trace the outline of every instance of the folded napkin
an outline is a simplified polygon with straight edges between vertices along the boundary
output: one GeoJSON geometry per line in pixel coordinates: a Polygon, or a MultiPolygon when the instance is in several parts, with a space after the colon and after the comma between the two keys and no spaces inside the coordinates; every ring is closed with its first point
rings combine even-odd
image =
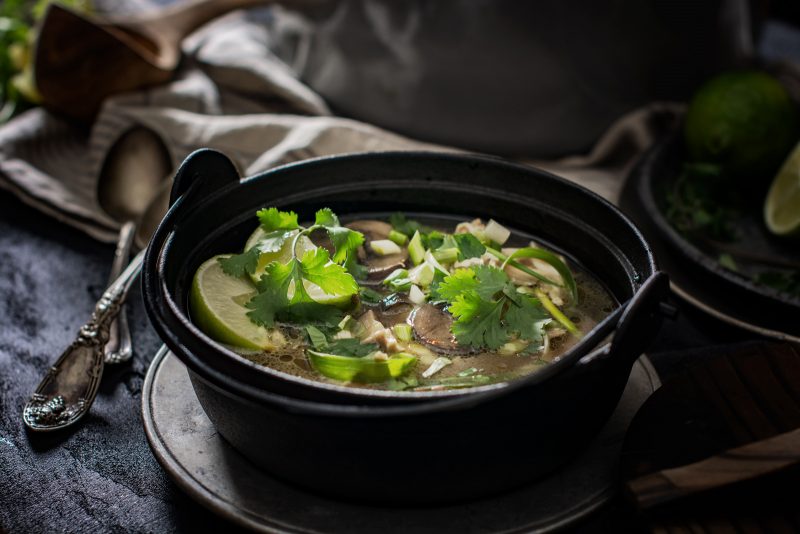
{"type": "MultiPolygon", "coordinates": [[[[102,211],[97,198],[97,182],[104,160],[114,142],[135,124],[150,128],[162,138],[176,166],[189,154],[202,146],[217,149],[231,157],[243,175],[251,175],[282,164],[313,157],[365,151],[402,150],[458,151],[458,147],[448,147],[415,140],[357,121],[333,116],[323,99],[299,80],[290,66],[302,47],[286,51],[286,36],[303,35],[303,19],[278,7],[234,12],[198,30],[184,42],[185,61],[173,82],[147,90],[116,96],[106,101],[94,125],[88,132],[42,109],[29,110],[0,128],[0,184],[37,209],[102,241],[114,241],[119,224],[102,211]]],[[[655,103],[625,115],[609,128],[590,153],[552,161],[521,160],[587,186],[612,202],[616,201],[625,175],[633,161],[657,136],[674,127],[682,109],[681,104],[655,103]]]]}

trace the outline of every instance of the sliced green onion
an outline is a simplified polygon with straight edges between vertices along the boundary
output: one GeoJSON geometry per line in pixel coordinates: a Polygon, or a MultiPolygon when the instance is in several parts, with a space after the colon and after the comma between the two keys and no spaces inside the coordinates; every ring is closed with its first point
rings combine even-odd
{"type": "Polygon", "coordinates": [[[392,330],[397,339],[401,341],[407,342],[413,340],[413,330],[412,326],[406,323],[400,323],[393,326],[392,330]]]}
{"type": "MultiPolygon", "coordinates": [[[[577,303],[578,299],[577,286],[570,270],[564,262],[555,254],[549,251],[543,249],[531,247],[526,247],[517,250],[513,253],[504,261],[503,268],[517,258],[534,258],[544,261],[553,267],[560,275],[564,283],[564,287],[569,291],[572,301],[577,303]]],[[[520,268],[515,265],[511,264],[515,267],[520,268]]]]}
{"type": "Polygon", "coordinates": [[[415,285],[411,285],[408,291],[408,296],[410,301],[417,305],[423,304],[426,300],[426,296],[419,287],[415,285]]]}
{"type": "Polygon", "coordinates": [[[554,281],[507,256],[496,249],[487,246],[486,251],[504,262],[504,266],[507,264],[532,276],[545,283],[559,287],[563,287],[562,284],[554,281]]]}
{"type": "Polygon", "coordinates": [[[377,254],[381,256],[385,256],[389,255],[398,254],[401,252],[401,248],[394,242],[390,240],[386,239],[387,240],[374,240],[370,242],[370,248],[377,254]]]}
{"type": "Polygon", "coordinates": [[[539,289],[537,289],[535,294],[540,301],[543,307],[561,324],[573,335],[577,337],[581,337],[581,333],[574,323],[566,317],[543,291],[539,289]]]}
{"type": "Polygon", "coordinates": [[[498,245],[502,245],[509,239],[511,232],[509,230],[492,219],[490,219],[484,230],[484,237],[489,240],[498,244],[498,245]]]}
{"type": "Polygon", "coordinates": [[[457,261],[459,252],[458,248],[448,248],[444,249],[439,249],[433,252],[433,256],[439,261],[443,263],[453,263],[457,261]]]}
{"type": "Polygon", "coordinates": [[[411,239],[409,243],[408,248],[409,255],[414,265],[420,264],[423,260],[425,253],[425,249],[422,243],[422,239],[419,231],[416,231],[411,239]]]}
{"type": "Polygon", "coordinates": [[[425,262],[408,271],[408,277],[413,283],[422,287],[428,287],[434,279],[434,267],[425,262]]]}
{"type": "Polygon", "coordinates": [[[409,290],[412,284],[412,282],[409,277],[409,272],[405,269],[396,269],[385,278],[382,283],[390,287],[394,290],[404,292],[409,290]]]}
{"type": "Polygon", "coordinates": [[[426,262],[446,276],[451,273],[443,266],[437,260],[430,251],[426,251],[424,255],[424,259],[426,262]]]}
{"type": "Polygon", "coordinates": [[[400,246],[404,246],[408,241],[408,236],[394,229],[390,231],[390,232],[388,237],[391,241],[400,246]]]}

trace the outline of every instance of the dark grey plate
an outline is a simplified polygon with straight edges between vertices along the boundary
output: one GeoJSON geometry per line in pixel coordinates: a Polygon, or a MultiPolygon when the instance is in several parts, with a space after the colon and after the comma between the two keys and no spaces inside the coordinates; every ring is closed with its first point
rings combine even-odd
{"type": "MultiPolygon", "coordinates": [[[[335,501],[302,491],[275,479],[257,468],[230,447],[217,433],[196,399],[185,366],[163,347],[153,360],[144,383],[142,401],[145,432],[156,458],[179,486],[201,504],[237,524],[262,532],[346,532],[351,533],[440,532],[444,531],[468,533],[553,531],[578,521],[598,508],[614,495],[618,473],[618,461],[624,435],[633,416],[644,401],[660,384],[657,374],[645,356],[635,363],[627,387],[614,414],[596,439],[568,466],[529,487],[486,500],[442,507],[420,508],[383,508],[335,501]]],[[[387,468],[387,485],[396,476],[402,476],[402,469],[393,472],[391,463],[377,468],[387,468]]],[[[430,451],[420,450],[421,454],[442,454],[431,447],[430,451]]]]}
{"type": "MultiPolygon", "coordinates": [[[[709,245],[698,245],[687,240],[671,226],[664,215],[666,192],[677,176],[685,159],[680,136],[673,134],[657,142],[640,160],[629,176],[621,196],[620,207],[638,226],[653,249],[661,268],[669,274],[673,292],[692,305],[725,322],[758,334],[783,340],[800,342],[800,298],[776,290],[756,283],[747,277],[722,267],[718,262],[718,255],[725,251],[709,245]]],[[[737,231],[743,236],[740,247],[745,247],[754,255],[773,258],[777,261],[800,263],[800,248],[796,243],[778,240],[767,233],[756,209],[736,222],[737,231]]]]}

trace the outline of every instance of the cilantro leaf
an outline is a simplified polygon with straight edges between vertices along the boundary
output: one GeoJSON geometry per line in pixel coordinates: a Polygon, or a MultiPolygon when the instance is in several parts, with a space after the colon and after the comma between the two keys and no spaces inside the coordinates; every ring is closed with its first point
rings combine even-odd
{"type": "Polygon", "coordinates": [[[504,315],[504,320],[510,331],[515,332],[522,338],[533,342],[537,344],[541,344],[543,340],[544,330],[544,326],[551,321],[550,316],[537,300],[529,296],[517,293],[518,297],[512,300],[509,304],[504,315]]]}
{"type": "Polygon", "coordinates": [[[473,269],[456,269],[454,272],[444,278],[442,282],[438,285],[436,292],[437,297],[446,300],[450,302],[454,302],[458,296],[465,292],[471,292],[476,290],[478,283],[473,269]]]}
{"type": "Polygon", "coordinates": [[[327,350],[329,344],[326,335],[319,329],[314,326],[309,325],[305,327],[306,332],[309,338],[309,342],[314,348],[318,350],[323,351],[327,350]]]}
{"type": "Polygon", "coordinates": [[[424,247],[433,250],[435,250],[443,247],[448,236],[447,235],[435,230],[426,233],[420,232],[424,247]]]}
{"type": "Polygon", "coordinates": [[[225,258],[219,258],[218,261],[223,271],[230,276],[241,277],[248,273],[252,274],[256,270],[260,253],[256,246],[241,254],[235,255],[225,258]]]}
{"type": "Polygon", "coordinates": [[[362,233],[342,226],[333,226],[325,228],[334,247],[335,252],[333,258],[334,263],[342,264],[346,262],[349,256],[354,255],[356,250],[364,243],[364,237],[362,233]]]}
{"type": "MultiPolygon", "coordinates": [[[[257,284],[258,294],[249,301],[245,306],[251,310],[246,314],[256,324],[272,328],[278,314],[287,308],[290,303],[288,296],[289,287],[296,275],[295,259],[287,264],[272,262],[266,266],[265,272],[257,284]]],[[[296,291],[293,298],[299,296],[296,291]]]]}
{"type": "Polygon", "coordinates": [[[303,324],[308,323],[317,323],[332,327],[338,324],[344,316],[344,312],[331,305],[321,304],[309,299],[305,301],[290,304],[278,313],[278,317],[286,322],[303,324]]]}
{"type": "Polygon", "coordinates": [[[399,211],[390,215],[389,221],[393,228],[394,229],[410,237],[418,230],[422,235],[431,232],[431,228],[423,225],[417,221],[407,219],[405,215],[399,211]]]}
{"type": "Polygon", "coordinates": [[[440,290],[441,285],[446,277],[440,270],[436,269],[434,272],[434,276],[433,280],[429,286],[429,300],[430,302],[445,300],[441,295],[440,290]]]}
{"type": "Polygon", "coordinates": [[[453,322],[451,329],[459,343],[479,347],[486,347],[492,350],[500,347],[507,341],[509,334],[501,319],[504,305],[504,298],[497,301],[483,299],[474,292],[468,292],[460,295],[449,307],[449,311],[457,320],[453,322]]]}
{"type": "Polygon", "coordinates": [[[338,218],[333,212],[330,208],[324,208],[317,211],[315,217],[315,225],[318,225],[326,227],[337,227],[341,225],[338,218]]]}
{"type": "Polygon", "coordinates": [[[283,246],[288,238],[296,234],[297,231],[277,230],[266,234],[254,247],[249,250],[257,249],[259,253],[273,253],[279,251],[283,246]]]}
{"type": "MultiPolygon", "coordinates": [[[[300,277],[304,278],[320,287],[325,293],[333,295],[355,295],[358,291],[358,285],[351,275],[340,265],[331,262],[328,251],[320,246],[316,248],[306,251],[300,261],[300,277]]],[[[300,293],[299,289],[303,284],[296,283],[296,294],[300,293]]]]}
{"type": "Polygon", "coordinates": [[[270,263],[257,285],[259,293],[245,305],[252,310],[247,315],[257,324],[271,327],[277,319],[297,323],[317,322],[330,325],[337,324],[344,312],[333,306],[319,303],[311,298],[304,285],[304,280],[308,280],[321,287],[323,291],[328,292],[343,286],[340,278],[342,273],[357,288],[357,284],[340,266],[330,263],[326,249],[319,248],[307,251],[302,261],[294,259],[286,264],[275,262],[270,263]],[[331,280],[326,280],[325,285],[318,283],[330,268],[335,270],[331,280]],[[289,298],[288,293],[293,284],[294,294],[289,298]]]}
{"type": "Polygon", "coordinates": [[[378,304],[384,298],[382,294],[368,287],[360,287],[359,291],[359,295],[362,301],[371,304],[378,304]]]}
{"type": "Polygon", "coordinates": [[[358,339],[352,338],[331,340],[328,349],[328,353],[337,355],[355,357],[362,357],[379,350],[379,346],[374,343],[361,343],[358,339]]]}
{"type": "Polygon", "coordinates": [[[267,232],[272,232],[276,230],[292,230],[300,228],[298,221],[298,217],[296,213],[292,211],[280,211],[274,207],[258,210],[257,215],[263,229],[267,232]]]}
{"type": "Polygon", "coordinates": [[[495,294],[504,289],[509,282],[508,275],[502,270],[498,268],[489,266],[480,265],[473,268],[478,283],[476,291],[481,298],[488,299],[492,298],[495,294]]]}
{"type": "Polygon", "coordinates": [[[357,253],[350,253],[347,257],[343,265],[348,272],[357,280],[362,280],[366,279],[369,273],[368,268],[357,262],[357,253]]]}
{"type": "Polygon", "coordinates": [[[470,233],[461,233],[452,235],[459,251],[459,260],[463,260],[472,258],[481,257],[486,252],[486,248],[475,236],[470,233]]]}
{"type": "Polygon", "coordinates": [[[379,350],[379,346],[374,343],[362,343],[357,339],[353,338],[337,339],[329,340],[327,336],[319,329],[313,326],[307,326],[306,329],[310,342],[314,349],[324,353],[350,357],[362,357],[379,350]]]}

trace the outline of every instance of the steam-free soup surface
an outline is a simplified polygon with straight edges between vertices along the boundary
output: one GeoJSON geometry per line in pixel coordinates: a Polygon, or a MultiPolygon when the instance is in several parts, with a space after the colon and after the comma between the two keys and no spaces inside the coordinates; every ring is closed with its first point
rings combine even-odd
{"type": "Polygon", "coordinates": [[[217,257],[206,262],[232,295],[206,290],[225,306],[225,314],[204,303],[201,289],[192,292],[192,316],[204,331],[254,362],[285,373],[330,384],[399,391],[425,391],[472,387],[512,379],[533,373],[569,350],[617,305],[609,294],[590,274],[521,235],[514,235],[495,221],[468,220],[457,224],[448,220],[428,217],[421,221],[397,214],[385,219],[371,218],[342,223],[328,210],[320,210],[314,224],[299,225],[295,215],[273,209],[259,211],[260,225],[238,255],[217,257]],[[208,319],[209,313],[235,333],[245,335],[231,336],[208,319]]]}

